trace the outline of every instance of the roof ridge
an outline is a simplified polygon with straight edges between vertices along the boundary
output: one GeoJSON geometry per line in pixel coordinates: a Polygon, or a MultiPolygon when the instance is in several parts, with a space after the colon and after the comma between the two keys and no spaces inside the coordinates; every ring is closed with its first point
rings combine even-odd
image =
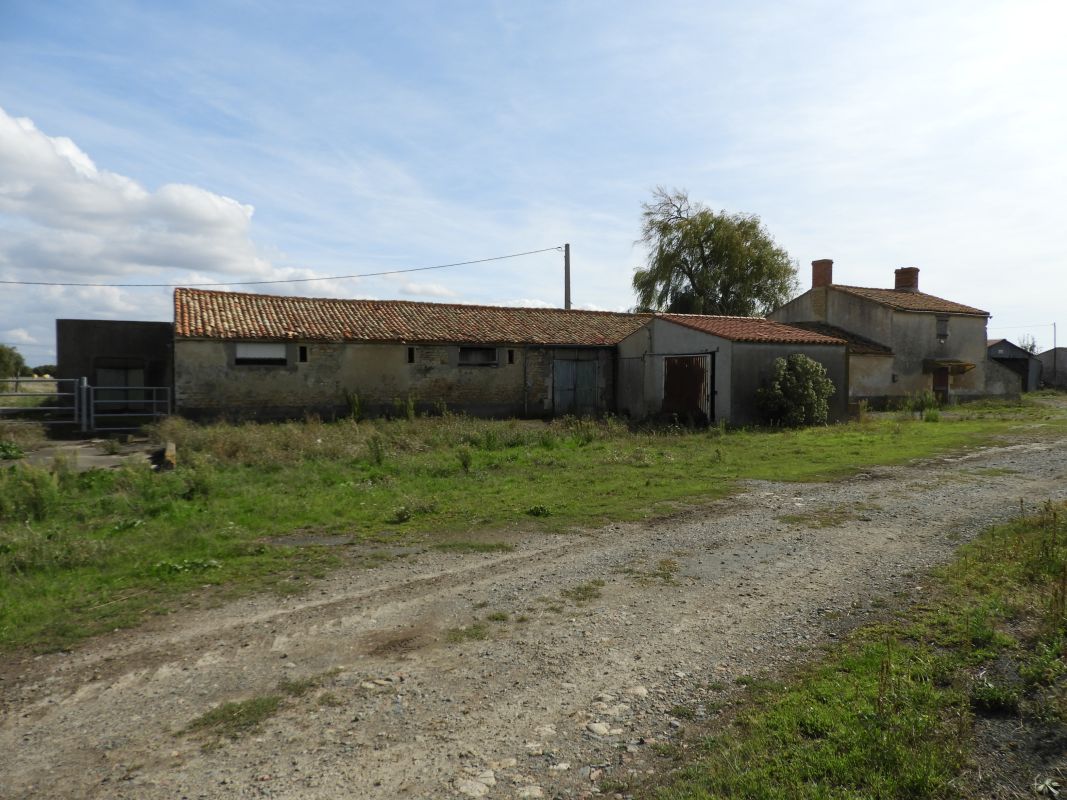
{"type": "Polygon", "coordinates": [[[809,331],[797,326],[760,317],[736,317],[707,315],[661,314],[657,317],[677,325],[700,331],[732,341],[741,342],[776,342],[792,344],[846,344],[845,339],[827,334],[809,331]],[[764,335],[758,335],[752,331],[760,331],[764,335]]]}
{"type": "Polygon", "coordinates": [[[725,319],[746,320],[750,321],[757,320],[772,322],[769,318],[760,316],[720,315],[683,313],[675,312],[650,312],[659,316],[668,317],[692,317],[704,319],[710,318],[717,319],[725,319]]]}
{"type": "Polygon", "coordinates": [[[937,313],[937,309],[927,308],[907,307],[907,298],[921,297],[936,301],[940,303],[956,307],[955,311],[944,309],[944,313],[952,313],[985,316],[992,316],[989,312],[960,302],[917,290],[904,290],[892,288],[870,287],[831,283],[827,287],[858,294],[876,302],[882,302],[888,305],[893,305],[889,302],[888,297],[901,298],[897,304],[901,310],[922,313],[937,313]],[[886,299],[880,300],[864,295],[865,291],[887,295],[886,299]]]}
{"type": "Polygon", "coordinates": [[[567,309],[554,306],[513,306],[478,303],[451,303],[395,299],[345,298],[314,297],[295,295],[277,295],[248,292],[225,291],[188,287],[175,287],[175,297],[181,292],[226,297],[245,297],[319,302],[391,304],[411,306],[431,306],[441,308],[454,308],[511,311],[551,311],[639,318],[652,316],[651,312],[635,312],[583,309],[567,309]]]}

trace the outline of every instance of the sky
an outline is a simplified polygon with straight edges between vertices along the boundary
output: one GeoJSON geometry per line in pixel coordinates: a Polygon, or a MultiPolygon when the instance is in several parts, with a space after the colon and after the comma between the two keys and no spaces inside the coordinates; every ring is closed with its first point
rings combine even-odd
{"type": "MultiPolygon", "coordinates": [[[[572,297],[576,308],[626,310],[635,304],[630,278],[646,257],[638,240],[642,207],[657,186],[681,189],[711,209],[757,214],[772,237],[796,260],[801,291],[809,287],[811,260],[833,258],[835,283],[892,288],[895,268],[919,266],[922,291],[988,310],[990,337],[1034,336],[1041,351],[1053,345],[1053,323],[1067,323],[1067,48],[1061,46],[1067,7],[1061,0],[690,2],[459,0],[455,2],[247,1],[173,2],[0,0],[0,281],[181,285],[332,277],[432,266],[548,249],[541,253],[439,270],[232,288],[278,294],[516,305],[563,305],[563,243],[572,244],[572,297]]],[[[170,320],[171,288],[23,286],[0,282],[0,343],[15,345],[31,365],[55,362],[55,318],[170,320]]],[[[1067,344],[1067,326],[1059,324],[1057,344],[1067,344]]]]}

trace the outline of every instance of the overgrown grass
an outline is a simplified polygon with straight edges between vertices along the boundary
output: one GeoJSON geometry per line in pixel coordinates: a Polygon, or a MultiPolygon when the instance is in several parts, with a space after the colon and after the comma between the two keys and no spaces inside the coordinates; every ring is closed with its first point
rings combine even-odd
{"type": "Polygon", "coordinates": [[[453,416],[362,422],[353,421],[200,426],[175,418],[161,425],[156,437],[177,442],[178,469],[163,474],[137,467],[77,473],[59,461],[49,469],[14,461],[0,467],[0,647],[61,648],[87,635],[136,624],[147,615],[167,612],[208,586],[208,598],[249,590],[301,591],[307,581],[342,563],[367,564],[366,547],[419,543],[460,551],[504,551],[509,530],[557,532],[611,521],[665,516],[733,492],[736,479],[821,480],[878,464],[895,463],[1008,435],[1064,431],[1064,415],[1057,410],[1031,403],[928,425],[872,415],[868,422],[794,431],[657,428],[630,430],[618,420],[492,421],[453,416]],[[341,535],[354,546],[283,546],[272,542],[291,533],[317,542],[341,535]],[[470,460],[456,458],[458,448],[468,448],[470,460]],[[494,543],[479,544],[485,532],[492,532],[494,543]]]}
{"type": "Polygon", "coordinates": [[[742,709],[725,731],[702,742],[703,755],[676,773],[666,785],[646,793],[662,800],[709,800],[713,798],[941,798],[988,796],[990,789],[968,765],[987,756],[971,751],[972,730],[987,717],[1013,717],[1009,738],[1014,748],[1028,727],[1037,727],[1053,738],[1067,736],[1067,530],[1064,508],[1049,506],[1040,514],[988,532],[964,548],[959,559],[934,577],[935,597],[899,611],[893,620],[859,630],[831,656],[784,684],[750,680],[742,709]]]}

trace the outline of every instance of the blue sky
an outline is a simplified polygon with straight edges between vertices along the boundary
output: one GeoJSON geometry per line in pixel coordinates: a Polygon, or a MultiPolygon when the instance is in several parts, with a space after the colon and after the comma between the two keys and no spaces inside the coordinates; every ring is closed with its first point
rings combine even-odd
{"type": "MultiPolygon", "coordinates": [[[[891,287],[895,267],[918,266],[922,290],[990,310],[992,336],[1034,335],[1044,350],[1067,297],[1067,91],[1067,51],[1061,43],[1067,9],[1061,2],[633,2],[241,2],[179,3],[0,0],[0,279],[66,282],[182,283],[329,276],[456,262],[572,243],[574,302],[580,308],[625,309],[634,303],[629,280],[645,254],[636,244],[641,208],[655,186],[678,187],[713,208],[754,213],[798,262],[801,287],[808,287],[811,259],[833,257],[837,283],[891,287]]],[[[407,275],[273,287],[275,293],[507,304],[562,304],[562,256],[552,252],[514,260],[407,275]]],[[[17,345],[31,364],[51,361],[55,317],[170,319],[170,291],[163,289],[0,287],[0,342],[17,345]]]]}

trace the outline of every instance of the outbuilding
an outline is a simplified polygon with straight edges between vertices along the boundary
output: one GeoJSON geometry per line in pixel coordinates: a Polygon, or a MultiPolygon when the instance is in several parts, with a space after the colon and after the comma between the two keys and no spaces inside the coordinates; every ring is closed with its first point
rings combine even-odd
{"type": "Polygon", "coordinates": [[[987,350],[990,359],[1008,368],[1019,377],[1019,389],[1023,392],[1036,391],[1040,386],[1042,371],[1042,363],[1036,355],[1004,338],[990,340],[987,344],[987,350]]]}
{"type": "Polygon", "coordinates": [[[822,365],[837,390],[830,400],[830,419],[843,419],[847,412],[848,358],[844,339],[760,318],[667,314],[655,314],[640,328],[619,342],[618,409],[632,417],[676,417],[682,421],[723,421],[737,426],[761,421],[755,405],[756,390],[773,376],[776,359],[800,352],[822,365]]]}

